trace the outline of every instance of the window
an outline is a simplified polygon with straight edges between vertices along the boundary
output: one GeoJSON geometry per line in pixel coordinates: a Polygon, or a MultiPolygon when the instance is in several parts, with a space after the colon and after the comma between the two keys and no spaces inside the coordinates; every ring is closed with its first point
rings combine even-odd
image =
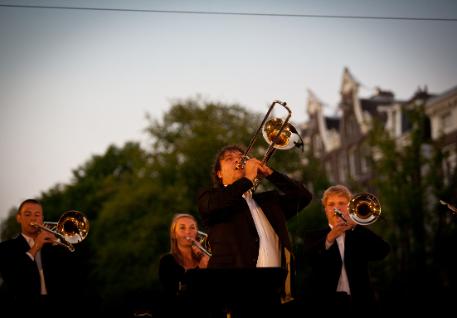
{"type": "Polygon", "coordinates": [[[443,113],[440,117],[440,127],[442,127],[443,131],[446,131],[446,129],[451,127],[452,125],[451,119],[452,119],[450,110],[447,112],[443,113]]]}

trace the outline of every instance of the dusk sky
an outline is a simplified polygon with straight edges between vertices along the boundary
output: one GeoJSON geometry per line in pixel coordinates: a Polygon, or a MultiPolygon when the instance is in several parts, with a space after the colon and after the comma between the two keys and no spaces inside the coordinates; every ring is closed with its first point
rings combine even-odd
{"type": "Polygon", "coordinates": [[[24,199],[38,196],[58,183],[70,183],[72,171],[95,155],[103,154],[110,144],[121,146],[128,141],[145,141],[146,113],[159,120],[175,101],[200,96],[204,100],[231,104],[235,103],[263,114],[274,99],[287,101],[292,111],[292,123],[306,122],[307,91],[311,90],[326,106],[326,112],[331,114],[337,106],[343,70],[347,67],[362,86],[361,96],[370,96],[376,87],[392,91],[398,99],[409,99],[418,88],[427,86],[430,93],[441,93],[457,85],[457,0],[362,0],[202,1],[138,1],[86,1],[67,0],[63,1],[0,1],[0,221],[24,199]]]}

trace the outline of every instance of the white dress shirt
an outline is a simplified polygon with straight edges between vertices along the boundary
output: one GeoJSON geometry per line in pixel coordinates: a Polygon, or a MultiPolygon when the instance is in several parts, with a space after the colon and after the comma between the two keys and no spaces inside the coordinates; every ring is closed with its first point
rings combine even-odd
{"type": "Polygon", "coordinates": [[[252,197],[252,191],[248,191],[242,195],[248,205],[256,227],[259,238],[259,254],[256,267],[280,267],[281,265],[280,243],[278,237],[264,213],[252,197]]]}
{"type": "MultiPolygon", "coordinates": [[[[349,294],[350,295],[351,294],[349,284],[347,273],[345,267],[344,257],[345,247],[345,233],[343,233],[343,234],[337,237],[336,240],[340,254],[342,261],[342,267],[336,291],[339,292],[345,292],[349,294]]],[[[331,245],[327,245],[327,240],[326,242],[326,249],[329,249],[331,245]]],[[[329,224],[330,227],[333,228],[332,225],[329,224]]]]}
{"type": "MultiPolygon", "coordinates": [[[[41,250],[37,252],[35,257],[34,257],[28,252],[25,253],[33,260],[34,260],[38,268],[39,273],[40,277],[40,288],[41,286],[40,294],[43,295],[47,295],[47,291],[44,276],[42,263],[41,256],[41,250]]],[[[35,244],[34,239],[22,233],[23,236],[26,240],[30,247],[31,249],[34,244],[35,244]]]]}

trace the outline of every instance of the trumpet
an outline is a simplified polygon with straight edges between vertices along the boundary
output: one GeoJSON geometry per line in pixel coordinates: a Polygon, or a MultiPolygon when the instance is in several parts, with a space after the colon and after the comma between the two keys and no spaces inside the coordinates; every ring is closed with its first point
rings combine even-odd
{"type": "MultiPolygon", "coordinates": [[[[236,168],[239,169],[244,169],[246,161],[249,159],[249,154],[253,147],[258,135],[262,132],[262,135],[269,145],[262,160],[263,165],[268,162],[268,161],[277,149],[282,150],[288,150],[294,147],[297,147],[303,149],[303,141],[294,126],[288,123],[292,113],[286,102],[275,100],[271,105],[268,110],[256,132],[252,138],[246,150],[236,168]],[[284,119],[272,117],[271,119],[268,119],[272,111],[276,104],[283,106],[287,110],[288,114],[286,118],[284,119]]],[[[259,177],[254,180],[253,190],[257,187],[260,182],[259,177]]]]}
{"type": "Polygon", "coordinates": [[[197,240],[190,237],[186,237],[187,240],[192,241],[193,245],[194,245],[200,249],[203,253],[210,257],[212,256],[211,250],[209,244],[207,240],[208,236],[207,234],[201,231],[197,231],[197,240]],[[203,246],[205,245],[206,247],[203,246]]]}
{"type": "Polygon", "coordinates": [[[43,224],[39,224],[35,222],[30,223],[30,225],[41,230],[46,231],[55,235],[57,240],[53,243],[62,246],[66,248],[71,252],[75,252],[75,247],[72,245],[78,243],[85,239],[89,231],[89,223],[87,217],[81,212],[72,210],[70,211],[64,212],[57,222],[43,222],[43,224]]]}
{"type": "MultiPolygon", "coordinates": [[[[377,198],[373,194],[367,193],[359,193],[352,197],[348,204],[348,209],[349,217],[356,223],[360,225],[368,225],[374,223],[379,217],[381,213],[381,206],[377,198]]],[[[338,209],[334,207],[334,212],[347,226],[348,222],[347,219],[344,217],[342,212],[338,209]]]]}

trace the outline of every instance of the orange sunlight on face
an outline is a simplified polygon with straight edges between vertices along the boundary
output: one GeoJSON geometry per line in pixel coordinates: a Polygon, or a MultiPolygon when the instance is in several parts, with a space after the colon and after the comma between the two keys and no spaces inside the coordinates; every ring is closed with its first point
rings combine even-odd
{"type": "Polygon", "coordinates": [[[187,217],[182,217],[177,220],[175,230],[175,235],[177,242],[178,246],[188,247],[192,245],[192,241],[187,238],[197,239],[196,238],[197,234],[197,230],[198,230],[196,222],[191,218],[187,217]]]}
{"type": "Polygon", "coordinates": [[[349,200],[346,196],[340,195],[329,195],[327,198],[325,205],[325,212],[327,216],[329,223],[333,226],[342,221],[336,214],[335,216],[334,208],[336,208],[340,210],[343,214],[344,218],[349,221],[350,219],[348,212],[348,206],[349,200]]]}
{"type": "Polygon", "coordinates": [[[217,175],[222,179],[222,183],[225,185],[229,185],[233,183],[239,179],[244,176],[244,169],[236,169],[237,165],[241,160],[243,153],[236,151],[229,151],[231,152],[226,152],[220,161],[220,170],[217,175]]]}
{"type": "Polygon", "coordinates": [[[27,203],[22,206],[21,210],[16,216],[16,220],[21,226],[22,233],[28,236],[35,238],[37,234],[38,234],[40,230],[30,225],[32,223],[43,224],[43,211],[41,205],[34,203],[27,203]]]}

